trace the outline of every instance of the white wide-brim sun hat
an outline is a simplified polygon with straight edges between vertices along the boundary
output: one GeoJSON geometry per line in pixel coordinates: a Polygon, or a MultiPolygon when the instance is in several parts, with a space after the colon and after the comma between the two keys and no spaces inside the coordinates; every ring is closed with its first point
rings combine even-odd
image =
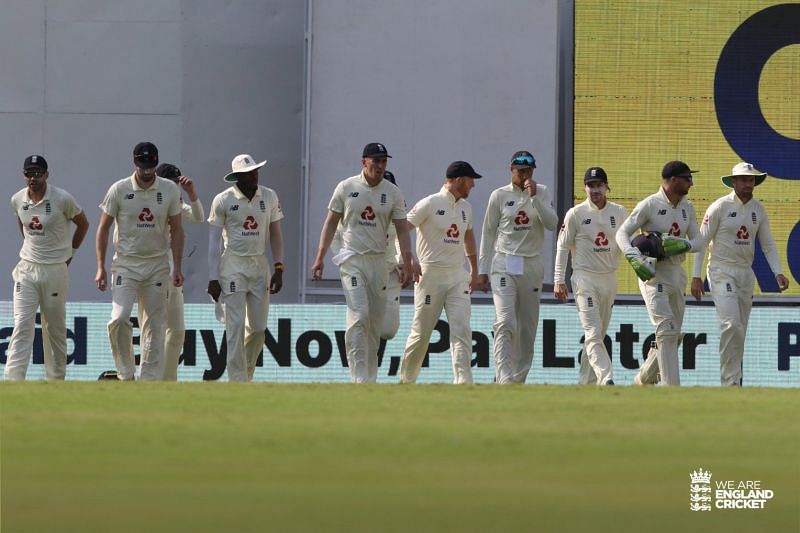
{"type": "Polygon", "coordinates": [[[236,174],[248,172],[262,167],[267,163],[267,159],[257,164],[251,155],[247,154],[240,154],[233,159],[231,165],[232,171],[224,176],[224,180],[227,182],[237,182],[236,174]]]}
{"type": "Polygon", "coordinates": [[[739,176],[750,175],[755,176],[755,186],[760,185],[765,179],[767,175],[766,173],[762,173],[755,169],[752,164],[745,162],[741,162],[734,166],[731,172],[731,175],[721,177],[723,184],[732,189],[733,185],[732,181],[735,176],[739,176]]]}

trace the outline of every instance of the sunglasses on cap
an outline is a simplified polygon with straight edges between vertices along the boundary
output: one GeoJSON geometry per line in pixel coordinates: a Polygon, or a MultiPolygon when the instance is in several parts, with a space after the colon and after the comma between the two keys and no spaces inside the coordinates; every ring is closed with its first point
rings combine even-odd
{"type": "Polygon", "coordinates": [[[45,170],[35,169],[24,170],[24,176],[28,178],[35,178],[42,177],[46,172],[45,170]]]}
{"type": "Polygon", "coordinates": [[[513,165],[530,166],[535,167],[535,160],[533,157],[526,155],[521,155],[514,158],[511,163],[513,165]]]}

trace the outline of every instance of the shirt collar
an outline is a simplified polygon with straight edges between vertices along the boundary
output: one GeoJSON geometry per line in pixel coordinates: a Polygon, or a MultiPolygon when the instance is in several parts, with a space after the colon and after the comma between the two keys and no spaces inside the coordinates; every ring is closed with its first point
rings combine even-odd
{"type": "Polygon", "coordinates": [[[42,199],[38,201],[34,201],[29,195],[30,191],[26,187],[25,194],[27,199],[30,204],[37,205],[40,203],[50,199],[51,188],[49,184],[46,184],[46,188],[45,193],[42,198],[42,199]]]}
{"type": "Polygon", "coordinates": [[[159,181],[158,175],[155,177],[153,185],[146,189],[142,188],[136,179],[135,171],[130,177],[132,187],[134,191],[145,191],[154,190],[158,189],[159,181]]]}
{"type": "Polygon", "coordinates": [[[441,189],[440,190],[439,194],[443,196],[451,205],[455,205],[460,199],[457,200],[453,194],[443,185],[441,189]]]}
{"type": "Polygon", "coordinates": [[[606,204],[602,209],[597,207],[591,200],[588,196],[585,202],[589,207],[591,209],[594,211],[601,212],[605,210],[608,206],[608,201],[606,198],[606,204]]]}
{"type": "MultiPolygon", "coordinates": [[[[252,200],[248,199],[246,195],[242,192],[236,184],[233,184],[231,187],[236,198],[240,200],[244,199],[244,200],[248,202],[252,200]]],[[[259,185],[254,196],[253,195],[253,200],[262,197],[261,190],[261,186],[259,185]]]]}
{"type": "Polygon", "coordinates": [[[659,187],[659,194],[661,199],[666,203],[672,206],[677,207],[684,199],[684,197],[680,198],[677,202],[673,204],[667,196],[663,187],[659,187]]]}

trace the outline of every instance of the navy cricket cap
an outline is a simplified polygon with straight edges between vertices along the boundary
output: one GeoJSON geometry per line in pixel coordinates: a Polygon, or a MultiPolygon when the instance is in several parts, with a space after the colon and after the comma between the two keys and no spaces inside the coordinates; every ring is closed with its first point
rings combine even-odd
{"type": "Polygon", "coordinates": [[[671,161],[665,164],[662,170],[662,179],[668,179],[674,176],[679,176],[687,174],[691,174],[699,172],[698,170],[691,170],[689,166],[685,163],[681,161],[675,160],[676,161],[671,161]]]}
{"type": "Polygon", "coordinates": [[[478,179],[482,177],[481,175],[477,173],[469,163],[464,161],[454,161],[447,167],[446,174],[447,179],[455,179],[461,177],[469,177],[474,179],[478,179]]]}
{"type": "Polygon", "coordinates": [[[362,153],[362,157],[367,158],[380,158],[382,157],[391,158],[384,144],[380,143],[368,143],[364,148],[362,153]]]}
{"type": "Polygon", "coordinates": [[[586,172],[584,176],[584,184],[594,181],[599,181],[603,182],[608,183],[608,178],[606,173],[604,169],[600,167],[590,167],[586,172]]]}
{"type": "Polygon", "coordinates": [[[149,142],[140,142],[135,147],[133,151],[134,163],[138,168],[149,169],[158,166],[158,150],[154,144],[149,142]]]}
{"type": "Polygon", "coordinates": [[[26,170],[30,168],[39,168],[44,170],[48,170],[48,164],[44,157],[40,155],[31,155],[26,158],[23,166],[23,170],[26,170]]]}
{"type": "Polygon", "coordinates": [[[161,177],[175,181],[179,178],[182,174],[179,168],[173,164],[167,163],[163,163],[158,166],[156,170],[156,174],[161,177]]]}

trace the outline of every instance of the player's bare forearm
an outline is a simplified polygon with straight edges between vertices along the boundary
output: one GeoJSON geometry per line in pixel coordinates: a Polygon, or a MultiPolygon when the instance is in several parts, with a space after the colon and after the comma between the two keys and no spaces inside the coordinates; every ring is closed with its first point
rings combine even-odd
{"type": "Polygon", "coordinates": [[[88,232],[90,224],[85,214],[82,212],[71,219],[76,226],[72,239],[72,248],[77,249],[79,248],[88,232]]]}
{"type": "Polygon", "coordinates": [[[270,238],[270,245],[273,261],[276,263],[283,263],[284,255],[282,234],[280,222],[276,221],[269,224],[270,238]]]}
{"type": "Polygon", "coordinates": [[[182,273],[182,261],[184,246],[184,241],[185,237],[180,214],[169,217],[170,231],[171,238],[170,245],[173,257],[173,263],[175,272],[182,273]]]}

